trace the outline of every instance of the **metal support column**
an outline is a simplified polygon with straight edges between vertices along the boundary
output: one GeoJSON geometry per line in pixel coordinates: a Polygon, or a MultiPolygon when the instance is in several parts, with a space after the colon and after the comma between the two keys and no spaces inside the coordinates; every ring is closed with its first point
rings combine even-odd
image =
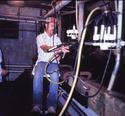
{"type": "Polygon", "coordinates": [[[116,63],[112,74],[111,77],[107,90],[110,91],[112,89],[117,75],[120,63],[121,53],[120,54],[121,50],[121,46],[120,43],[122,39],[121,40],[122,30],[122,19],[123,13],[122,15],[123,11],[123,2],[124,1],[120,0],[118,2],[118,13],[119,11],[118,18],[118,22],[117,26],[118,24],[117,29],[117,42],[116,57],[116,62],[115,60],[116,63]]]}
{"type": "Polygon", "coordinates": [[[79,40],[83,29],[84,23],[84,1],[78,1],[77,6],[78,4],[78,26],[79,30],[78,28],[79,32],[79,40]]]}

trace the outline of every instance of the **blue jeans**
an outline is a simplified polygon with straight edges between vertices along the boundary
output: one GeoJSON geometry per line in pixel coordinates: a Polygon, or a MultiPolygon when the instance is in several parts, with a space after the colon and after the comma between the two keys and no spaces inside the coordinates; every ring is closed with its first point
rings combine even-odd
{"type": "MultiPolygon", "coordinates": [[[[46,62],[40,62],[36,65],[35,72],[35,73],[33,81],[33,104],[35,105],[42,106],[43,88],[43,83],[44,73],[44,69],[46,62]]],[[[54,84],[50,82],[49,90],[49,94],[47,103],[47,107],[48,107],[52,106],[56,108],[57,104],[58,90],[58,84],[54,84]]],[[[48,75],[50,75],[50,79],[57,82],[59,81],[59,68],[57,63],[53,63],[49,64],[49,65],[47,69],[47,72],[51,74],[48,75]]]]}

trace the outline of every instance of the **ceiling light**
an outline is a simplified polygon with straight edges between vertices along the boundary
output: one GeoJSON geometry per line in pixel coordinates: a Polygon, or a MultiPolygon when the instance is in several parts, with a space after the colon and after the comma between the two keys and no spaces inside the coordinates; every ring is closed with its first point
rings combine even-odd
{"type": "Polygon", "coordinates": [[[6,2],[10,5],[17,6],[23,6],[25,2],[26,1],[21,1],[15,0],[17,1],[13,0],[15,1],[11,0],[13,1],[10,0],[6,2]]]}

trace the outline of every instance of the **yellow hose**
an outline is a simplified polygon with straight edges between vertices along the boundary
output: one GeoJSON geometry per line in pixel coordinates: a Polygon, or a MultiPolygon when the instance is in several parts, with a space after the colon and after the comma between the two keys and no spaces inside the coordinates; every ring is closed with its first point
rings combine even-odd
{"type": "Polygon", "coordinates": [[[94,9],[93,9],[88,16],[86,21],[84,30],[82,34],[82,36],[79,47],[78,56],[77,64],[75,73],[74,78],[74,79],[71,90],[70,91],[69,95],[59,115],[60,116],[62,116],[68,106],[68,105],[70,101],[75,88],[78,78],[79,71],[80,67],[81,58],[83,45],[84,41],[87,28],[87,26],[91,17],[94,12],[101,9],[102,8],[98,7],[94,9]]]}

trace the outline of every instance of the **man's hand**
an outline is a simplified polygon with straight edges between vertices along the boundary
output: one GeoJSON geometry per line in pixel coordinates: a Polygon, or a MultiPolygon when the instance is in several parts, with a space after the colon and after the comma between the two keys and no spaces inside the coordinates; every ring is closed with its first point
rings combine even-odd
{"type": "Polygon", "coordinates": [[[56,49],[56,46],[53,46],[44,45],[40,46],[41,50],[42,48],[44,52],[48,52],[48,50],[52,51],[49,49],[53,49],[51,50],[57,52],[55,53],[61,52],[65,53],[65,54],[71,51],[69,51],[69,46],[62,45],[61,47],[57,47],[56,49]]]}
{"type": "Polygon", "coordinates": [[[67,53],[71,51],[69,51],[69,46],[61,46],[61,50],[63,53],[67,53]]]}

